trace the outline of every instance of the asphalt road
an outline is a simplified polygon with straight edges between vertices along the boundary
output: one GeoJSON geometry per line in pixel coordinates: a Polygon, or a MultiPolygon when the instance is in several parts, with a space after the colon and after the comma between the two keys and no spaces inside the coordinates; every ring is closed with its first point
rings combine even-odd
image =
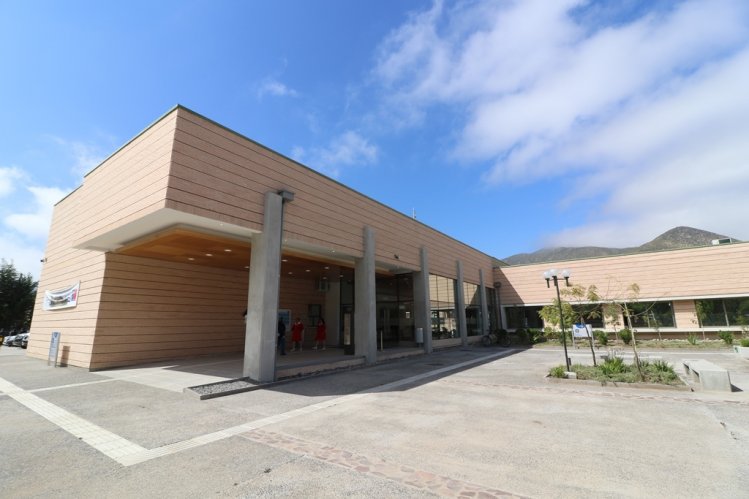
{"type": "Polygon", "coordinates": [[[665,352],[664,357],[671,361],[702,356],[729,368],[743,391],[720,393],[655,390],[547,382],[543,375],[562,358],[554,349],[512,350],[476,348],[455,350],[292,382],[271,388],[201,402],[180,393],[73,368],[53,368],[38,360],[26,358],[20,349],[0,351],[0,497],[184,498],[189,497],[555,497],[749,497],[749,385],[749,363],[726,353],[665,352]]]}

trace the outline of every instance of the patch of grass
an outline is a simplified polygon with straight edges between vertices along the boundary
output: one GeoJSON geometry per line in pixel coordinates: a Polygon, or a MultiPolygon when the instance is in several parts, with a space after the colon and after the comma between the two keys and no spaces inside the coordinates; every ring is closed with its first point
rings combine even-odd
{"type": "Polygon", "coordinates": [[[740,346],[743,347],[749,347],[749,338],[742,338],[740,341],[740,346]]]}
{"type": "Polygon", "coordinates": [[[560,366],[556,366],[550,369],[549,374],[549,376],[557,378],[563,378],[565,377],[566,367],[561,365],[560,366]]]}
{"type": "Polygon", "coordinates": [[[696,345],[698,341],[698,340],[697,336],[693,333],[690,333],[687,338],[688,343],[691,345],[696,345]]]}
{"type": "Polygon", "coordinates": [[[641,379],[636,367],[631,364],[625,364],[621,358],[613,358],[608,360],[596,367],[576,364],[571,367],[572,371],[576,373],[578,379],[593,380],[604,382],[621,382],[628,383],[641,382],[673,385],[682,384],[678,376],[667,362],[661,361],[656,361],[652,363],[645,362],[641,362],[641,366],[643,373],[643,379],[641,379]]]}

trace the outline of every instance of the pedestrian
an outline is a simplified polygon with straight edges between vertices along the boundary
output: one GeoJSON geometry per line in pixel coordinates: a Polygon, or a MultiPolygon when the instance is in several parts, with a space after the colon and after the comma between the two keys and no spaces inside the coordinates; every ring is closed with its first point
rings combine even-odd
{"type": "Polygon", "coordinates": [[[285,346],[285,338],[286,328],[285,324],[280,317],[278,321],[277,332],[277,342],[278,350],[280,351],[280,355],[286,355],[285,346]]]}
{"type": "Polygon", "coordinates": [[[318,349],[318,344],[320,345],[320,349],[325,350],[326,332],[326,327],[324,319],[321,316],[318,321],[316,332],[314,349],[318,349]]]}
{"type": "Polygon", "coordinates": [[[304,325],[298,316],[291,328],[292,332],[292,347],[291,352],[296,351],[298,344],[298,349],[301,353],[302,349],[302,343],[303,339],[304,325]]]}

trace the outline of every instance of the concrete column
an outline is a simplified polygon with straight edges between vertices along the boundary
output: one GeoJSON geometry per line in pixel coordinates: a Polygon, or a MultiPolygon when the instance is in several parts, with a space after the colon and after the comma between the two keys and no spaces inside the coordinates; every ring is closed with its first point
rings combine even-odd
{"type": "Polygon", "coordinates": [[[432,353],[431,309],[429,279],[428,255],[426,247],[422,246],[420,252],[420,266],[421,270],[413,273],[414,313],[414,324],[415,328],[422,328],[424,335],[424,347],[425,353],[432,353]]]}
{"type": "Polygon", "coordinates": [[[263,232],[252,236],[252,245],[245,339],[245,350],[243,368],[243,376],[258,382],[272,382],[275,377],[275,370],[280,272],[280,261],[282,230],[283,205],[281,196],[269,191],[265,196],[263,232]]]}
{"type": "Polygon", "coordinates": [[[368,225],[363,232],[363,244],[364,250],[362,258],[358,259],[355,264],[355,304],[354,308],[355,344],[355,356],[364,356],[368,365],[376,362],[377,337],[376,332],[376,285],[375,262],[375,233],[368,225]]]}
{"type": "Polygon", "coordinates": [[[483,269],[479,269],[479,293],[481,313],[481,329],[482,335],[486,335],[489,333],[488,322],[489,324],[488,305],[485,285],[484,282],[483,269]]]}
{"type": "Polygon", "coordinates": [[[461,260],[457,260],[456,263],[457,276],[456,285],[456,313],[458,324],[458,329],[463,347],[467,345],[467,329],[465,311],[465,300],[463,282],[463,269],[461,260]]]}

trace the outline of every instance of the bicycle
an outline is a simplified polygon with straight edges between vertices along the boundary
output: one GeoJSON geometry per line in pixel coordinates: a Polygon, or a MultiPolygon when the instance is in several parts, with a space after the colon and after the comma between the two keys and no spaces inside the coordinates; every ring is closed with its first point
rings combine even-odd
{"type": "Polygon", "coordinates": [[[483,336],[481,342],[484,347],[488,347],[494,344],[497,344],[502,347],[506,348],[510,346],[510,339],[509,334],[505,329],[500,329],[500,330],[492,332],[483,336]]]}

